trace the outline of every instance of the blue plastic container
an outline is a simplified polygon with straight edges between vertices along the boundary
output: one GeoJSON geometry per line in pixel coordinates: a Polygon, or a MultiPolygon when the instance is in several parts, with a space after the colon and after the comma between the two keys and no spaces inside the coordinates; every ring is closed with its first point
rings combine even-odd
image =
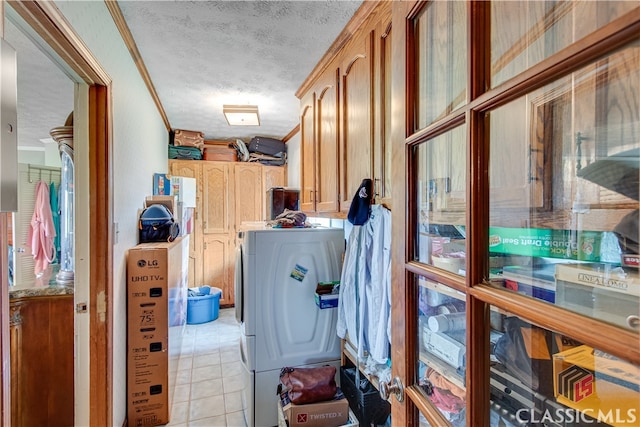
{"type": "Polygon", "coordinates": [[[217,319],[219,314],[219,303],[222,291],[218,288],[212,287],[211,288],[203,287],[203,294],[207,290],[211,291],[207,294],[190,297],[187,298],[187,324],[197,324],[209,322],[217,319]]]}

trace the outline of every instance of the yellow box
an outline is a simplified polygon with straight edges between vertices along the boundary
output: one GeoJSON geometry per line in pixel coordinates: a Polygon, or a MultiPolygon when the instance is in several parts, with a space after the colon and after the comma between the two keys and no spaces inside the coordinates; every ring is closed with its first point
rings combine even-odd
{"type": "Polygon", "coordinates": [[[580,411],[590,417],[614,426],[622,426],[637,425],[640,419],[640,367],[638,367],[585,345],[582,345],[553,355],[554,385],[554,393],[558,402],[566,406],[580,411]]]}

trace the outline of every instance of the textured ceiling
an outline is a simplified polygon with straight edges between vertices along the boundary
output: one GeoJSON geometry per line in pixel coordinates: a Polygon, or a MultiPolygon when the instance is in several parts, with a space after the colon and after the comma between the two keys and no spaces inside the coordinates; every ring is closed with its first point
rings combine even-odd
{"type": "Polygon", "coordinates": [[[22,149],[45,150],[41,139],[50,139],[49,130],[55,127],[62,126],[74,107],[74,85],[70,78],[26,36],[16,27],[10,19],[5,19],[4,38],[16,51],[18,78],[18,103],[17,107],[18,131],[18,144],[22,149]]]}
{"type": "MultiPolygon", "coordinates": [[[[129,27],[172,128],[203,131],[208,139],[242,138],[246,140],[256,135],[283,138],[299,124],[299,100],[294,96],[297,90],[338,36],[362,2],[344,0],[268,1],[153,1],[125,1],[117,2],[129,27]],[[222,104],[255,104],[259,106],[261,126],[228,126],[222,112],[222,104]]],[[[4,38],[18,51],[18,132],[19,146],[24,149],[43,149],[41,139],[49,138],[49,129],[62,125],[73,108],[73,83],[62,71],[7,19],[4,38]]]]}
{"type": "Polygon", "coordinates": [[[120,8],[133,36],[172,128],[203,131],[207,139],[250,138],[256,135],[282,138],[299,124],[299,101],[295,96],[296,91],[337,37],[360,5],[362,1],[118,1],[120,8]],[[261,126],[228,126],[222,112],[223,104],[258,104],[261,126]]]}

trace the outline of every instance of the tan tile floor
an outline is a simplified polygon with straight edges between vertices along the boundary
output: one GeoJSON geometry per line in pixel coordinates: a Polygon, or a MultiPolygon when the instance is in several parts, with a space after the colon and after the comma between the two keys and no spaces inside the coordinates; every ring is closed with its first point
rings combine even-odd
{"type": "Polygon", "coordinates": [[[218,319],[202,324],[186,325],[183,337],[182,350],[178,365],[176,385],[171,414],[171,423],[166,426],[173,427],[246,427],[242,411],[241,391],[242,387],[242,367],[238,348],[240,332],[233,308],[220,310],[218,319]]]}

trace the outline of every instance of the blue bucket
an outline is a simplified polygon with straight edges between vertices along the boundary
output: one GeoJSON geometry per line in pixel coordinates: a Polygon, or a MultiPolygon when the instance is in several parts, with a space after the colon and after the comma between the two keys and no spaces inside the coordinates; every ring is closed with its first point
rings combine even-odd
{"type": "Polygon", "coordinates": [[[200,288],[202,295],[193,296],[187,297],[187,324],[199,324],[209,322],[217,319],[219,314],[219,303],[222,291],[221,289],[209,286],[200,288]]]}

